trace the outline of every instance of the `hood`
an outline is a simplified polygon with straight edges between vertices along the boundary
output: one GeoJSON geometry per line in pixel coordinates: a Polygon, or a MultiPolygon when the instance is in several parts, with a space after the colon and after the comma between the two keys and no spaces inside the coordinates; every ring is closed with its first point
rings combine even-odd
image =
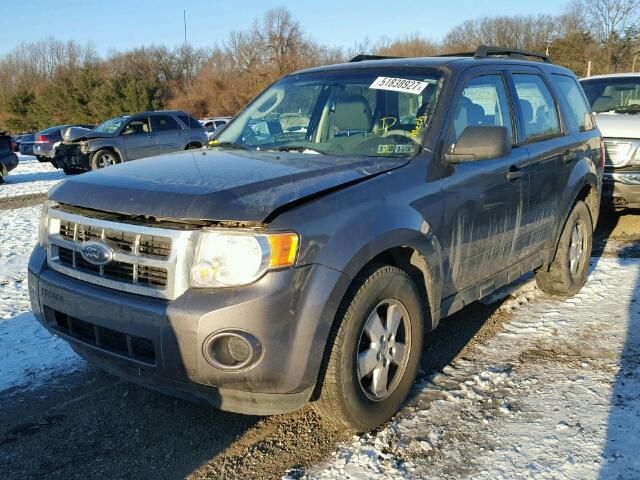
{"type": "Polygon", "coordinates": [[[99,138],[112,137],[115,135],[112,133],[98,132],[94,130],[82,127],[70,127],[63,130],[62,134],[63,140],[69,142],[80,141],[95,138],[99,138]]]}
{"type": "Polygon", "coordinates": [[[273,153],[214,149],[210,150],[189,151],[132,161],[70,178],[52,189],[49,194],[49,199],[70,205],[123,214],[151,216],[159,218],[194,220],[266,222],[274,211],[322,193],[405,165],[410,160],[393,158],[356,158],[294,153],[273,153]]]}
{"type": "Polygon", "coordinates": [[[596,122],[604,138],[618,138],[635,139],[640,138],[640,114],[612,113],[607,112],[595,114],[596,122]]]}

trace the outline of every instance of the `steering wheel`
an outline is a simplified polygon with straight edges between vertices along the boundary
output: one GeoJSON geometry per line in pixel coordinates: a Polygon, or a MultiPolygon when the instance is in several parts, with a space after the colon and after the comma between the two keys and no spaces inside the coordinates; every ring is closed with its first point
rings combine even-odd
{"type": "Polygon", "coordinates": [[[417,142],[416,138],[410,135],[410,133],[404,130],[398,129],[394,129],[396,130],[390,130],[382,134],[381,137],[401,136],[404,137],[409,138],[412,140],[417,142]]]}

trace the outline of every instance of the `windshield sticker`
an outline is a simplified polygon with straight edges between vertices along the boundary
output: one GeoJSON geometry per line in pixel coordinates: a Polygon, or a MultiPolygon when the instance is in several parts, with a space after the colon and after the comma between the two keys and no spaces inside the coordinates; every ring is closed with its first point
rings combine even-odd
{"type": "Polygon", "coordinates": [[[427,86],[428,82],[398,78],[388,77],[378,77],[370,86],[369,88],[373,89],[395,91],[419,95],[427,86]]]}
{"type": "Polygon", "coordinates": [[[400,145],[392,144],[382,144],[378,145],[377,154],[411,154],[414,150],[414,146],[410,144],[398,144],[400,145]]]}

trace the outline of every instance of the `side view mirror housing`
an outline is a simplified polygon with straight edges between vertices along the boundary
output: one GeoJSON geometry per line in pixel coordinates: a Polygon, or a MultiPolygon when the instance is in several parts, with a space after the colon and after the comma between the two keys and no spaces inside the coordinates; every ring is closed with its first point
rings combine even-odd
{"type": "Polygon", "coordinates": [[[451,145],[446,154],[444,155],[447,162],[453,164],[471,161],[502,158],[510,154],[512,147],[512,138],[508,128],[501,126],[486,126],[474,125],[466,127],[455,144],[451,145]]]}

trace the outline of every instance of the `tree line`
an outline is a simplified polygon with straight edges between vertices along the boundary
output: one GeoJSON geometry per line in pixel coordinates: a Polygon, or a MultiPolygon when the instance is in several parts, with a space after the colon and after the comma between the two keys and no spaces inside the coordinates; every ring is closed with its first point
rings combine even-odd
{"type": "Polygon", "coordinates": [[[280,76],[302,68],[340,62],[360,53],[396,56],[425,56],[444,53],[473,51],[480,44],[505,46],[549,53],[555,63],[568,67],[578,75],[634,71],[640,68],[640,0],[577,0],[569,3],[561,15],[489,16],[464,22],[454,27],[438,42],[415,33],[402,38],[364,39],[347,49],[330,48],[310,38],[296,19],[284,8],[270,10],[247,30],[232,32],[222,44],[209,49],[184,46],[172,49],[161,46],[145,47],[99,56],[93,46],[48,38],[34,43],[22,44],[0,60],[0,128],[16,132],[40,129],[51,125],[75,122],[96,124],[109,117],[146,110],[173,108],[189,111],[200,117],[208,115],[233,115],[253,97],[280,76]]]}

